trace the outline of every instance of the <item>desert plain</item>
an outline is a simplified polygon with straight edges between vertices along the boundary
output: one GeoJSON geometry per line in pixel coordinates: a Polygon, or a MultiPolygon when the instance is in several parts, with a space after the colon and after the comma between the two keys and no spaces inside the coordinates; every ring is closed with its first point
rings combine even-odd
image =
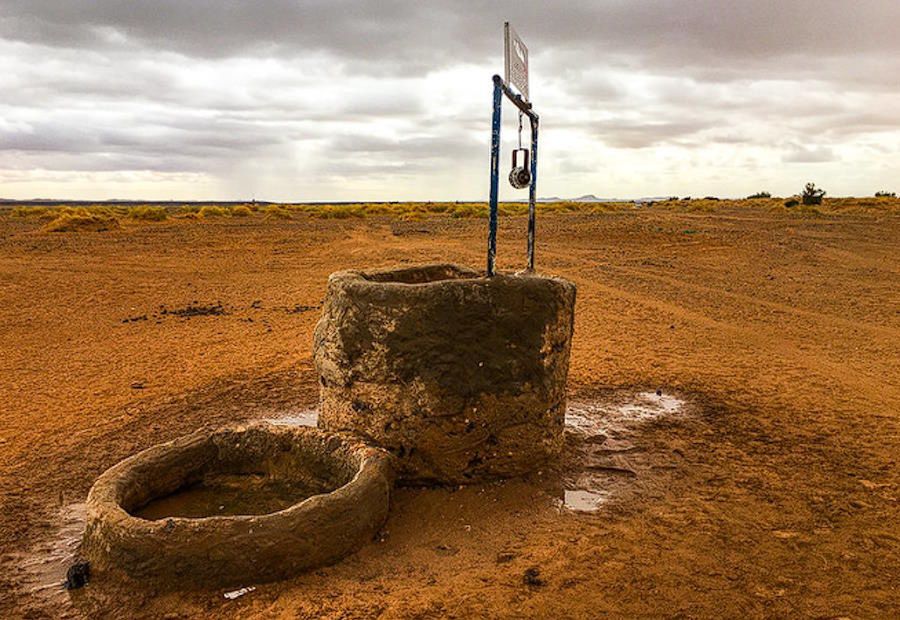
{"type": "MultiPolygon", "coordinates": [[[[171,591],[115,574],[97,576],[82,590],[63,591],[59,571],[77,550],[80,505],[98,474],[136,451],[206,426],[310,413],[317,406],[318,384],[311,360],[312,336],[331,271],[449,261],[483,270],[487,223],[478,209],[444,213],[364,209],[323,218],[317,210],[249,206],[238,217],[226,208],[142,218],[106,214],[99,225],[52,226],[57,214],[0,207],[0,617],[472,618],[480,617],[895,618],[900,599],[900,200],[828,199],[821,209],[785,208],[780,201],[682,201],[640,206],[542,208],[538,218],[537,269],[577,284],[576,322],[569,376],[569,407],[610,411],[641,394],[677,398],[678,412],[607,430],[595,454],[571,428],[571,454],[524,479],[452,488],[398,488],[388,521],[374,541],[340,563],[228,599],[222,589],[171,591]],[[598,499],[588,512],[567,503],[586,458],[600,458],[598,499]]],[[[526,220],[515,207],[501,217],[498,257],[501,270],[524,267],[526,220]]]]}

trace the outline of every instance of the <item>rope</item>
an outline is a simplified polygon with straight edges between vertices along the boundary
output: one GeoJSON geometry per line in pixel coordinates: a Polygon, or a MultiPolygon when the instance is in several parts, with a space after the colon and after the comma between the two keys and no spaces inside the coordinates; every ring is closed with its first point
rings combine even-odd
{"type": "Polygon", "coordinates": [[[523,122],[523,118],[524,114],[520,109],[518,117],[518,148],[522,150],[522,142],[523,122]]]}

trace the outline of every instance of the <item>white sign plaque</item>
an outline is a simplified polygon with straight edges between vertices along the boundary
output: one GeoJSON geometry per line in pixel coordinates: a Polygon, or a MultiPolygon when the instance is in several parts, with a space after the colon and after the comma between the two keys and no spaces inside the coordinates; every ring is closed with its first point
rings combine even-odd
{"type": "Polygon", "coordinates": [[[528,50],[518,35],[507,21],[504,25],[505,57],[505,80],[508,85],[518,90],[524,100],[529,101],[528,74],[528,50]]]}

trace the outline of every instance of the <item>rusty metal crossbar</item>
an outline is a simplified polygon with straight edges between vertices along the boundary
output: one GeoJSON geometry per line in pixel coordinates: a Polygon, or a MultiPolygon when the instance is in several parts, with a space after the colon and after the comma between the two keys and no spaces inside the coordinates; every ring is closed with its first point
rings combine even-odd
{"type": "Polygon", "coordinates": [[[495,273],[498,215],[499,169],[502,95],[504,95],[525,115],[529,118],[531,131],[531,145],[528,230],[527,245],[527,271],[533,271],[535,262],[535,235],[538,138],[539,117],[532,109],[532,104],[524,100],[522,96],[512,91],[499,75],[494,75],[491,157],[490,188],[490,203],[487,267],[487,275],[491,278],[495,273]]]}

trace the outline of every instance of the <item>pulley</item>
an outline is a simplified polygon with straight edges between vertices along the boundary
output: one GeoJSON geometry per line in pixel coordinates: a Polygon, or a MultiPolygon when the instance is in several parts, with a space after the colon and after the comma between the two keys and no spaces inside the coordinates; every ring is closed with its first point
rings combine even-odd
{"type": "Polygon", "coordinates": [[[509,181],[512,186],[517,189],[522,189],[530,186],[531,180],[531,175],[529,165],[529,153],[528,149],[522,148],[512,150],[512,169],[509,175],[509,181]],[[521,165],[518,165],[517,153],[522,153],[522,160],[521,165]]]}
{"type": "Polygon", "coordinates": [[[522,189],[529,186],[531,181],[531,175],[529,165],[529,151],[522,146],[523,118],[523,114],[521,109],[518,116],[518,148],[513,150],[512,155],[512,169],[509,176],[510,185],[517,189],[522,189]],[[523,155],[523,161],[521,166],[517,166],[517,155],[520,151],[523,155]]]}

